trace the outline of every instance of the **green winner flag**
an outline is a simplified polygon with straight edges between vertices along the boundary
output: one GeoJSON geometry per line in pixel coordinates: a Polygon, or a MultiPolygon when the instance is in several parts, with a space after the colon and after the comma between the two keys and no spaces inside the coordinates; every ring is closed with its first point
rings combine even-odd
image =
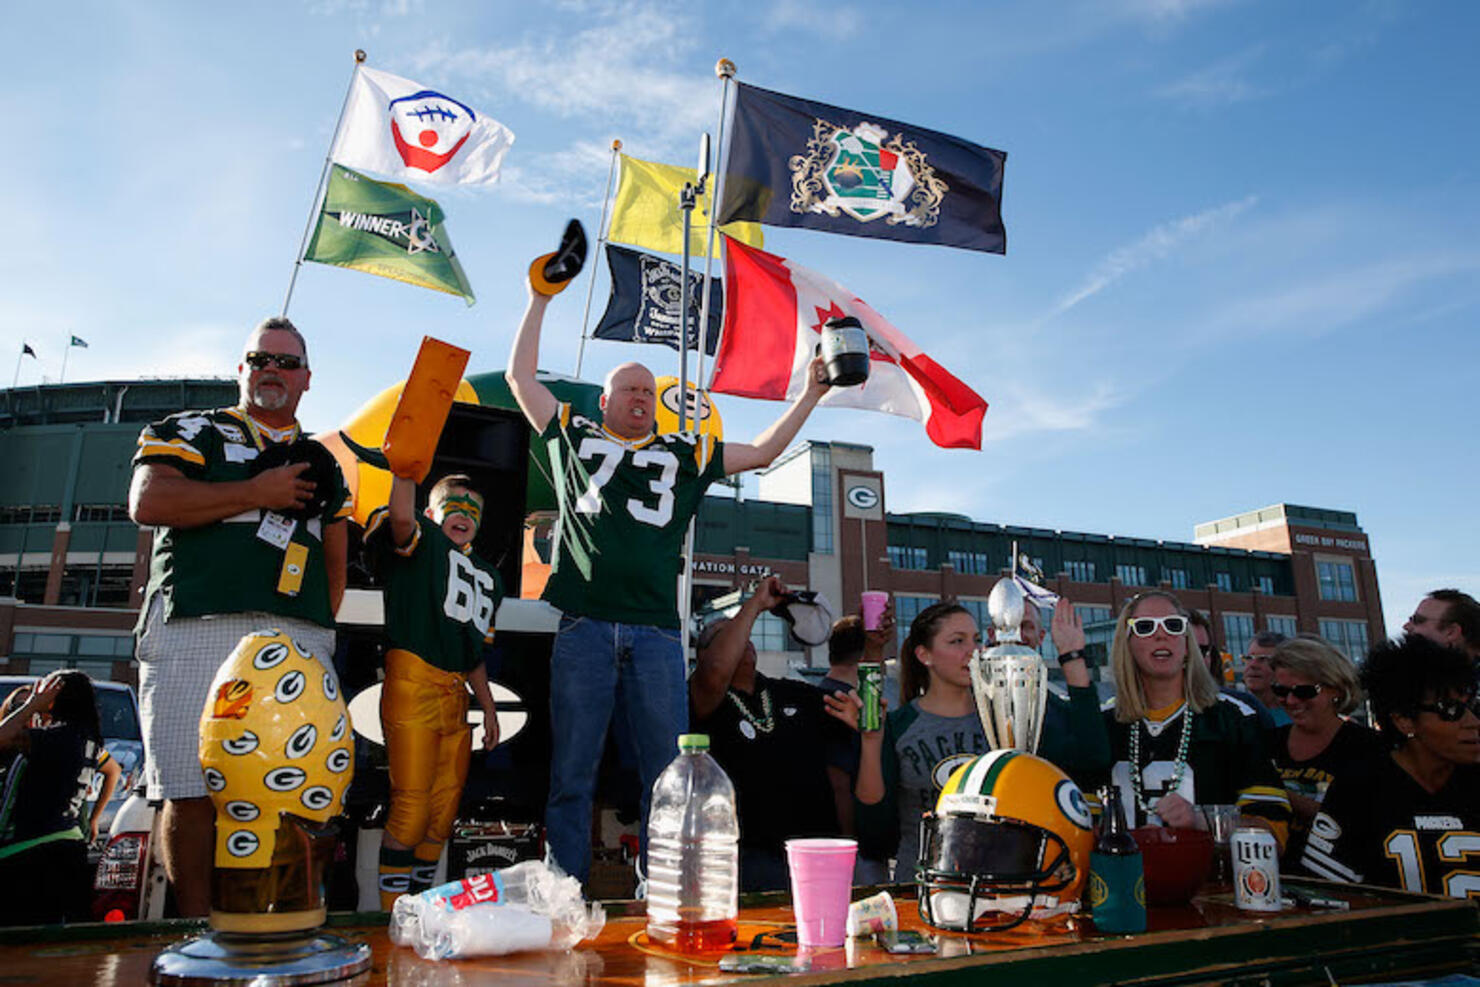
{"type": "Polygon", "coordinates": [[[443,209],[433,200],[418,195],[404,185],[376,181],[335,163],[333,167],[323,207],[304,259],[353,269],[464,297],[470,306],[475,297],[445,230],[443,209]]]}

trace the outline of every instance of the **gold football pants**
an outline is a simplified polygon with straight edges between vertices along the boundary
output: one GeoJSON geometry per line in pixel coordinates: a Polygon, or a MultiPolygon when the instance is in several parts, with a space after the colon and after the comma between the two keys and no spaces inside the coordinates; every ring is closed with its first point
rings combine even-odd
{"type": "Polygon", "coordinates": [[[392,648],[386,654],[386,677],[383,684],[380,709],[389,762],[391,804],[385,832],[402,845],[412,849],[425,842],[442,843],[449,837],[470,763],[471,728],[467,722],[468,701],[464,675],[439,669],[407,651],[392,648]]]}

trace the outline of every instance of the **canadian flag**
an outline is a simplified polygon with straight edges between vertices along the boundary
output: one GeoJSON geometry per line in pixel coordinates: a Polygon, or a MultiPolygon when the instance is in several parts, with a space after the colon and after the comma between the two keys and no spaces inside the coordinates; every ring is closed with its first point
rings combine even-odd
{"type": "Polygon", "coordinates": [[[986,401],[945,369],[847,288],[790,260],[745,245],[727,237],[724,333],[710,388],[714,392],[762,399],[793,399],[804,391],[806,370],[816,353],[824,324],[833,317],[854,316],[862,324],[870,341],[870,377],[861,386],[830,389],[820,404],[881,411],[922,421],[931,440],[941,447],[980,449],[986,401]]]}
{"type": "Polygon", "coordinates": [[[337,140],[332,150],[332,160],[348,167],[412,181],[442,184],[491,184],[497,181],[501,162],[514,141],[514,134],[501,123],[449,96],[393,74],[360,66],[356,71],[337,140]]]}

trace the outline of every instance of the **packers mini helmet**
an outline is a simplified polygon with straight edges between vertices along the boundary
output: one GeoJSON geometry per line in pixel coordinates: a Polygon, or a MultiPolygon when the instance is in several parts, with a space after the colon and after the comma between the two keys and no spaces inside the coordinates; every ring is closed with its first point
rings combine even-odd
{"type": "Polygon", "coordinates": [[[1029,918],[1041,920],[1076,912],[1088,877],[1093,839],[1090,811],[1078,787],[1058,767],[1038,756],[1011,750],[998,750],[967,761],[950,776],[933,810],[922,818],[917,876],[920,917],[933,927],[962,932],[998,931],[1013,928],[1029,918]]]}
{"type": "Polygon", "coordinates": [[[274,629],[247,634],[218,669],[201,716],[199,757],[209,793],[217,812],[215,866],[226,868],[264,868],[270,865],[281,815],[287,813],[321,824],[339,812],[353,772],[352,733],[348,710],[334,672],[287,635],[274,629]]]}

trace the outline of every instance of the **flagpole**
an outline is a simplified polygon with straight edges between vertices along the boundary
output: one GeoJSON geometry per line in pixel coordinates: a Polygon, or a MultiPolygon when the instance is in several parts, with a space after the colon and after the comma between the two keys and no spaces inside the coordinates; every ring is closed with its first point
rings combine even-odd
{"type": "MultiPolygon", "coordinates": [[[[711,265],[718,237],[717,215],[721,204],[725,181],[725,169],[721,166],[715,181],[708,220],[708,237],[701,292],[701,306],[698,331],[699,347],[696,387],[703,388],[705,348],[706,349],[711,287],[710,277],[711,265]]],[[[736,70],[735,64],[727,58],[722,58],[716,63],[715,73],[722,81],[721,109],[716,142],[716,153],[723,155],[725,147],[729,86],[736,70]]]]}
{"type": "Polygon", "coordinates": [[[580,378],[590,310],[593,298],[595,281],[594,258],[600,256],[602,247],[606,241],[606,226],[613,179],[616,163],[622,144],[621,139],[614,139],[612,143],[607,182],[602,204],[602,211],[597,230],[596,250],[593,257],[593,269],[588,280],[588,290],[584,306],[577,360],[575,370],[575,377],[580,378]]]}
{"type": "Polygon", "coordinates": [[[13,379],[12,393],[18,385],[19,370],[25,354],[25,344],[23,340],[23,346],[17,358],[16,368],[13,379]]]}
{"type": "Polygon", "coordinates": [[[71,347],[70,343],[64,347],[64,356],[59,383],[65,383],[65,372],[71,347]]]}
{"type": "Polygon", "coordinates": [[[332,162],[332,154],[342,126],[343,117],[353,90],[354,83],[361,65],[367,58],[366,51],[357,48],[354,53],[355,67],[352,71],[351,79],[344,98],[324,161],[305,227],[297,253],[282,307],[281,315],[286,318],[296,282],[296,278],[301,267],[307,244],[319,212],[321,199],[332,162]]]}

